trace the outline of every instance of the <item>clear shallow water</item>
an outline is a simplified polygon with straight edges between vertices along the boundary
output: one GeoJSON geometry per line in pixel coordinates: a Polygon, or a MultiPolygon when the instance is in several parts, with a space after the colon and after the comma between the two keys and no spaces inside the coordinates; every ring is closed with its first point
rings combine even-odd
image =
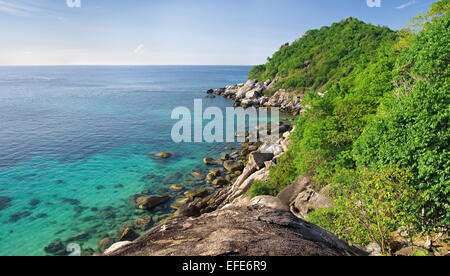
{"type": "MultiPolygon", "coordinates": [[[[80,242],[84,248],[90,247],[96,250],[98,241],[107,236],[114,237],[122,224],[131,222],[144,213],[135,209],[127,200],[132,195],[148,189],[154,195],[166,194],[171,184],[180,183],[189,188],[198,188],[206,185],[189,179],[189,174],[195,171],[208,171],[202,160],[205,156],[216,157],[224,151],[225,144],[174,144],[170,138],[171,128],[175,122],[170,117],[172,109],[178,106],[192,107],[194,98],[204,98],[204,109],[208,106],[229,107],[233,102],[222,98],[205,99],[205,90],[245,81],[250,67],[157,67],[0,67],[0,255],[45,255],[43,248],[56,239],[67,240],[71,235],[87,231],[90,237],[80,242]],[[164,161],[150,159],[149,154],[162,151],[174,152],[176,156],[164,161]],[[104,218],[101,211],[106,207],[113,210],[115,217],[104,218]]],[[[151,215],[163,217],[170,209],[154,211],[151,215]]]]}

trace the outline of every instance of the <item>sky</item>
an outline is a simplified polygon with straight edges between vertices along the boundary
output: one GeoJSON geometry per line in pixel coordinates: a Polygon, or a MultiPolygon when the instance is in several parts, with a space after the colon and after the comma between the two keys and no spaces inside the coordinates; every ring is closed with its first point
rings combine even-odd
{"type": "Polygon", "coordinates": [[[0,65],[252,65],[265,63],[267,57],[271,56],[282,44],[296,40],[308,30],[315,29],[340,21],[351,16],[372,24],[386,26],[396,30],[406,27],[408,21],[420,11],[425,12],[435,0],[0,0],[0,65]],[[377,7],[377,1],[381,2],[381,7],[377,7]]]}

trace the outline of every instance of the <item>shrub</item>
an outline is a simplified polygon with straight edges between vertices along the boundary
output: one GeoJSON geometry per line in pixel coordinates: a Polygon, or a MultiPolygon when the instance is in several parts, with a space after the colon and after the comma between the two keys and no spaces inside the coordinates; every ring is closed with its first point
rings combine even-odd
{"type": "Polygon", "coordinates": [[[342,238],[365,245],[374,242],[380,245],[384,254],[390,254],[391,237],[390,233],[396,230],[401,226],[411,227],[416,218],[410,210],[420,201],[420,195],[408,185],[410,177],[409,172],[394,165],[394,167],[386,167],[380,172],[375,172],[368,169],[363,169],[358,172],[347,170],[337,176],[333,185],[333,204],[335,208],[315,211],[309,217],[310,221],[333,232],[342,238]]]}
{"type": "Polygon", "coordinates": [[[288,152],[283,155],[277,160],[278,165],[270,168],[269,178],[270,180],[266,182],[255,181],[252,185],[248,192],[248,194],[251,198],[262,195],[268,195],[275,196],[279,193],[291,183],[296,177],[295,171],[295,167],[292,161],[292,157],[290,152],[288,152]]]}

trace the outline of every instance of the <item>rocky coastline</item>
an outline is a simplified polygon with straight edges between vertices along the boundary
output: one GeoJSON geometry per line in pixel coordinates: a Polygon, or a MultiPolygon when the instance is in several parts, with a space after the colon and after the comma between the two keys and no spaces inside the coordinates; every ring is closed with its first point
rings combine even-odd
{"type": "MultiPolygon", "coordinates": [[[[279,158],[287,151],[290,144],[289,136],[294,130],[291,126],[280,123],[280,136],[278,140],[269,144],[261,142],[250,142],[249,134],[245,132],[246,142],[241,143],[242,150],[223,154],[219,159],[207,157],[202,161],[211,168],[205,178],[206,182],[214,184],[219,189],[209,195],[207,188],[185,192],[186,198],[171,205],[178,210],[139,238],[132,229],[125,229],[119,235],[116,244],[111,240],[102,241],[99,246],[104,255],[110,256],[139,255],[165,256],[170,255],[187,255],[191,256],[204,255],[214,256],[225,255],[300,255],[360,255],[365,254],[360,249],[350,247],[331,233],[302,219],[302,211],[296,207],[304,197],[304,193],[309,191],[311,180],[300,178],[276,197],[264,196],[250,198],[247,193],[255,181],[266,181],[269,176],[269,168],[276,165],[279,158]]],[[[245,84],[231,85],[226,88],[207,91],[208,95],[218,95],[234,100],[234,106],[251,107],[278,107],[284,112],[299,114],[303,108],[300,104],[300,100],[294,101],[285,95],[283,90],[279,90],[271,97],[264,96],[263,91],[273,86],[274,82],[260,83],[250,79],[245,84]]],[[[326,196],[318,197],[327,205],[326,196]]],[[[150,202],[159,202],[158,198],[151,197],[150,202]]],[[[233,150],[230,146],[226,150],[233,150]]],[[[142,199],[135,199],[142,203],[142,199]]]]}
{"type": "Polygon", "coordinates": [[[234,101],[233,107],[241,107],[245,108],[252,107],[259,108],[257,107],[279,108],[281,112],[288,113],[296,116],[305,108],[301,105],[302,95],[298,95],[292,91],[287,91],[284,89],[276,89],[275,86],[278,81],[277,79],[260,82],[250,79],[245,83],[230,85],[224,88],[214,89],[216,90],[211,89],[207,91],[209,97],[215,94],[230,99],[234,101]],[[268,95],[273,93],[273,95],[269,96],[268,95]]]}

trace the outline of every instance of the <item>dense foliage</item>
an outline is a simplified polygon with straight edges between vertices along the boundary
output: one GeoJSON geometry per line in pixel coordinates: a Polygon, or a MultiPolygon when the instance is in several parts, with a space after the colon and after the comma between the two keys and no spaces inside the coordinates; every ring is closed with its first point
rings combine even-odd
{"type": "Polygon", "coordinates": [[[397,61],[395,80],[397,88],[392,96],[388,98],[374,121],[367,126],[364,133],[357,143],[355,149],[355,154],[360,166],[370,166],[378,168],[388,164],[395,164],[399,162],[405,167],[410,168],[414,176],[412,183],[416,188],[426,193],[428,200],[424,207],[426,224],[432,226],[438,223],[449,225],[450,221],[450,207],[448,202],[450,194],[450,133],[449,129],[450,105],[450,70],[449,66],[450,58],[450,14],[446,14],[439,22],[434,24],[424,32],[419,33],[412,43],[399,57],[397,61]]]}
{"type": "Polygon", "coordinates": [[[391,238],[390,233],[402,227],[414,224],[415,217],[410,210],[420,202],[417,192],[408,185],[410,174],[397,166],[383,168],[379,173],[366,169],[355,171],[344,170],[335,176],[333,208],[326,208],[312,214],[309,219],[314,223],[331,230],[337,235],[361,244],[375,243],[379,244],[384,254],[391,254],[391,238]]]}
{"type": "Polygon", "coordinates": [[[250,71],[249,78],[256,79],[262,81],[269,79],[279,78],[276,88],[295,89],[301,92],[312,90],[326,91],[335,81],[340,80],[369,63],[375,60],[377,51],[385,42],[395,40],[396,33],[388,28],[375,26],[365,23],[354,18],[349,18],[329,27],[324,27],[319,30],[310,30],[301,38],[290,45],[284,45],[271,57],[265,65],[256,66],[250,71]]]}
{"type": "Polygon", "coordinates": [[[383,243],[385,252],[389,251],[387,232],[401,225],[414,223],[420,229],[445,231],[449,225],[450,156],[449,149],[450,82],[449,67],[450,51],[449,0],[433,3],[432,9],[419,22],[417,17],[415,23],[422,30],[417,33],[407,29],[395,32],[383,27],[376,27],[351,18],[321,29],[311,31],[290,46],[285,45],[264,65],[254,67],[248,77],[260,80],[280,78],[277,88],[291,89],[301,93],[305,92],[303,103],[309,107],[300,117],[291,138],[293,143],[287,154],[276,167],[271,168],[269,183],[258,183],[251,191],[252,196],[263,194],[277,194],[300,174],[313,176],[318,191],[327,184],[341,193],[334,196],[335,208],[316,211],[310,217],[318,224],[354,241],[383,243]],[[373,234],[372,226],[381,222],[384,228],[377,234],[373,234]],[[370,214],[362,213],[374,208],[375,203],[380,203],[376,212],[370,214]],[[351,220],[348,215],[356,213],[360,216],[360,221],[351,220]],[[384,199],[397,202],[391,205],[384,199]],[[390,213],[382,211],[384,207],[388,208],[390,213]],[[355,206],[355,199],[362,204],[355,206]]]}

